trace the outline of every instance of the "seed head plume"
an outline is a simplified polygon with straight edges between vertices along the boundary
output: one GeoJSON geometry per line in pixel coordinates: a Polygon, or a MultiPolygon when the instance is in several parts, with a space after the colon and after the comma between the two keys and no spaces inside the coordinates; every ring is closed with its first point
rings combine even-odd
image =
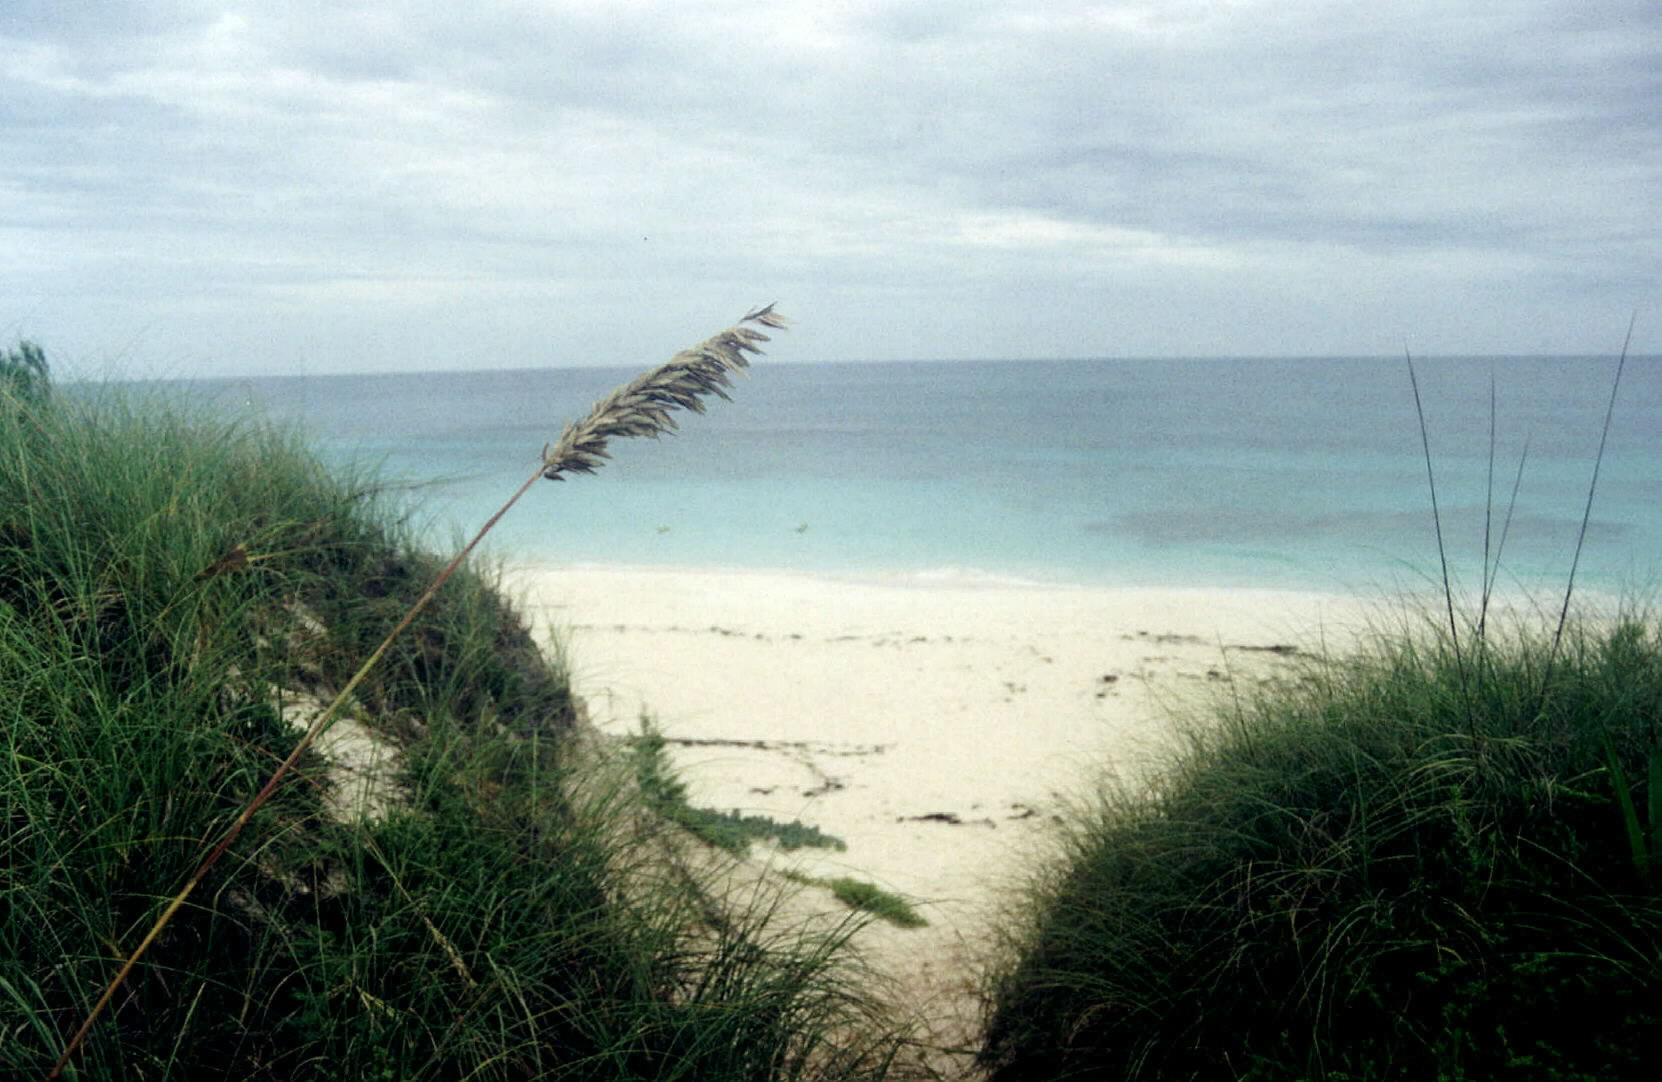
{"type": "Polygon", "coordinates": [[[672,411],[682,409],[703,413],[702,396],[713,394],[728,400],[729,374],[749,367],[748,353],[762,354],[758,344],[771,338],[747,323],[780,330],[788,324],[770,305],[746,314],[739,323],[680,353],[599,401],[585,418],[568,425],[552,448],[544,448],[542,477],[561,481],[563,473],[593,473],[609,456],[605,448],[610,438],[655,437],[677,430],[672,411]]]}

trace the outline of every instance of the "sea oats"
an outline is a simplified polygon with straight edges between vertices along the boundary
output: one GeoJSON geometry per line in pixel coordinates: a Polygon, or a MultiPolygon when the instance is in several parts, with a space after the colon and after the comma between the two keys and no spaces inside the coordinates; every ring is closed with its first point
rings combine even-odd
{"type": "Polygon", "coordinates": [[[712,394],[729,400],[730,373],[743,370],[750,363],[746,354],[763,352],[756,343],[770,341],[769,336],[746,323],[782,330],[787,324],[770,305],[746,314],[737,324],[676,355],[668,362],[647,372],[595,404],[588,416],[567,426],[554,446],[544,448],[542,476],[559,481],[564,473],[593,473],[608,456],[606,445],[611,438],[652,437],[674,432],[677,426],[672,414],[677,408],[703,413],[702,397],[712,394]]]}
{"type": "MultiPolygon", "coordinates": [[[[672,414],[677,408],[703,412],[702,396],[713,394],[728,399],[729,373],[749,367],[747,354],[761,354],[758,343],[771,340],[753,325],[782,330],[787,324],[769,305],[746,314],[738,323],[652,369],[596,404],[587,417],[568,426],[552,449],[545,447],[540,465],[438,575],[325,708],[315,713],[306,731],[177,893],[170,899],[149,930],[130,953],[64,1048],[47,1079],[58,1077],[135,966],[212,868],[307,751],[328,729],[365,676],[379,663],[385,652],[502,517],[541,477],[560,481],[562,473],[592,473],[602,464],[608,439],[658,435],[676,430],[672,414]]],[[[35,351],[0,355],[0,376],[11,380],[14,372],[44,372],[44,358],[35,351]]],[[[223,573],[238,558],[235,551],[209,569],[208,575],[223,573]]]]}

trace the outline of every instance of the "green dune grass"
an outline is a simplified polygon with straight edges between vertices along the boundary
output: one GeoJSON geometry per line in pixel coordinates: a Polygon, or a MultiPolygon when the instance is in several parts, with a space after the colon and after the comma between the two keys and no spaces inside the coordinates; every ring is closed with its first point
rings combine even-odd
{"type": "MultiPolygon", "coordinates": [[[[1662,634],[1649,610],[1571,618],[1579,543],[1560,600],[1505,621],[1492,608],[1511,506],[1484,540],[1482,594],[1468,618],[1460,614],[1444,549],[1430,439],[1421,412],[1420,430],[1443,583],[1442,612],[1375,630],[1344,656],[1311,657],[1296,678],[1249,689],[1238,686],[1185,729],[1186,747],[1146,791],[1108,785],[1073,823],[1065,857],[1030,886],[1027,905],[988,978],[988,1022],[980,1061],[993,1082],[1033,1079],[1172,1080],[1535,1080],[1654,1079],[1662,1051],[1662,634]]],[[[1584,538],[1627,354],[1624,343],[1586,498],[1584,538]]],[[[1421,404],[1411,356],[1407,367],[1417,409],[1421,404]]]]}
{"type": "MultiPolygon", "coordinates": [[[[616,828],[634,806],[626,787],[576,781],[568,681],[538,650],[486,569],[463,567],[359,687],[342,712],[389,755],[391,805],[372,818],[355,813],[329,755],[314,748],[166,927],[63,1071],[64,1078],[413,1079],[882,1078],[895,1048],[843,947],[847,932],[819,936],[770,927],[760,909],[707,926],[710,898],[698,881],[651,873],[650,844],[616,828]]],[[[0,383],[0,1077],[43,1079],[126,955],[300,736],[305,716],[336,693],[438,572],[440,561],[412,547],[404,515],[372,474],[328,472],[292,433],[194,413],[182,403],[79,388],[49,394],[43,377],[0,383]]]]}
{"type": "MultiPolygon", "coordinates": [[[[44,1078],[108,988],[112,1004],[62,1071],[80,1079],[877,1079],[897,1076],[906,1039],[848,947],[857,922],[822,933],[787,926],[766,896],[737,897],[670,858],[665,829],[741,852],[758,836],[784,844],[835,844],[805,826],[690,807],[651,733],[607,763],[577,738],[567,675],[536,646],[487,569],[464,564],[374,665],[363,667],[444,566],[412,544],[404,507],[371,472],[326,471],[295,434],[158,399],[52,388],[44,355],[27,344],[0,356],[0,1078],[44,1078]],[[327,703],[363,672],[336,725],[384,757],[374,802],[355,795],[345,751],[321,739],[208,873],[202,863],[327,703]],[[151,928],[159,934],[126,981],[111,979],[151,928]],[[193,874],[203,880],[170,921],[156,919],[193,874]]],[[[1587,619],[1503,621],[1488,605],[1493,568],[1486,553],[1483,603],[1469,621],[1454,611],[1376,631],[1344,656],[1308,657],[1289,677],[1232,695],[1183,727],[1183,750],[1144,788],[1104,787],[1069,825],[1064,859],[1037,872],[986,975],[987,1022],[979,1061],[989,1080],[1651,1080],[1662,1051],[1662,632],[1648,610],[1587,619]]],[[[695,409],[754,339],[719,337],[630,383],[564,432],[537,472],[552,479],[597,468],[608,440],[668,431],[668,409],[695,409]]],[[[815,881],[861,912],[908,924],[917,914],[865,882],[815,881]]]]}
{"type": "MultiPolygon", "coordinates": [[[[1461,620],[1444,545],[1429,434],[1419,415],[1443,586],[1443,613],[1366,636],[1352,653],[1311,659],[1297,679],[1232,694],[1187,730],[1188,748],[1146,793],[1108,786],[1075,825],[1066,859],[1031,890],[1029,919],[1015,930],[989,983],[989,1019],[981,1060],[994,1082],[1029,1078],[1297,1080],[1651,1079],[1662,1040],[1662,634],[1646,611],[1578,622],[1570,618],[1580,543],[1554,616],[1540,609],[1506,629],[1491,609],[1511,508],[1484,545],[1482,591],[1474,615],[1461,620]]],[[[1581,526],[1584,539],[1627,352],[1623,345],[1581,526]]],[[[1407,368],[1417,410],[1422,405],[1411,356],[1407,368]]]]}
{"type": "Polygon", "coordinates": [[[1572,629],[1553,662],[1550,632],[1490,635],[1459,654],[1430,627],[1377,636],[1363,653],[1321,661],[1190,733],[1186,753],[1148,793],[1108,791],[1075,828],[1067,862],[1033,890],[1034,911],[998,974],[984,1059],[995,1079],[1651,1079],[1662,1050],[1662,817],[1656,782],[1662,762],[1662,641],[1653,622],[1636,617],[1572,629]]]}

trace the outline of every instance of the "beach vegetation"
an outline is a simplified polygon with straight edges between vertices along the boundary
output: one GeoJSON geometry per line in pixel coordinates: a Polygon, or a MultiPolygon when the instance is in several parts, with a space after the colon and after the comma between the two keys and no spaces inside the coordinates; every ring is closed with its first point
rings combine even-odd
{"type": "Polygon", "coordinates": [[[902,928],[918,928],[927,926],[928,922],[904,897],[886,890],[871,882],[850,877],[816,877],[794,870],[785,872],[787,878],[802,885],[828,890],[836,900],[854,910],[870,914],[902,928]]]}
{"type": "Polygon", "coordinates": [[[868,881],[845,877],[837,877],[823,882],[837,900],[853,909],[868,912],[899,927],[908,928],[925,927],[928,923],[905,898],[883,889],[868,881]]]}
{"type": "MultiPolygon", "coordinates": [[[[692,806],[684,781],[676,773],[667,753],[665,738],[649,718],[641,718],[641,734],[629,738],[629,752],[634,765],[635,782],[645,805],[661,818],[679,827],[702,843],[744,859],[755,842],[767,842],[786,852],[808,847],[845,851],[846,842],[799,821],[781,822],[769,816],[692,806]]],[[[834,898],[849,908],[905,928],[923,927],[929,923],[903,898],[868,881],[847,877],[821,878],[788,869],[784,877],[801,885],[829,890],[834,898]]]]}
{"type": "Polygon", "coordinates": [[[14,394],[24,408],[0,409],[0,1028],[0,1075],[9,1078],[457,1079],[880,1078],[896,1047],[843,948],[847,934],[780,929],[742,902],[712,909],[721,893],[695,875],[658,873],[653,854],[618,825],[631,817],[628,789],[595,782],[577,753],[570,684],[499,592],[496,571],[464,561],[432,592],[446,564],[420,549],[390,488],[370,471],[324,468],[296,433],[194,410],[186,402],[96,388],[14,394]],[[330,710],[381,765],[359,769],[316,723],[330,710]],[[416,607],[401,636],[386,633],[416,607]]]}
{"type": "Polygon", "coordinates": [[[1035,1079],[1170,1080],[1533,1080],[1652,1079],[1662,1046],[1662,625],[1643,605],[1572,616],[1573,563],[1560,604],[1496,611],[1492,594],[1501,546],[1485,547],[1482,597],[1467,615],[1457,603],[1438,527],[1444,593],[1435,610],[1409,603],[1343,653],[1302,655],[1292,676],[1250,687],[1238,680],[1216,704],[1180,725],[1180,748],[1148,782],[1104,784],[1066,828],[1063,857],[1032,879],[1025,912],[989,973],[982,1065],[995,1082],[1035,1079]]]}
{"type": "Polygon", "coordinates": [[[9,397],[22,403],[39,405],[47,399],[51,388],[50,367],[43,349],[36,343],[25,339],[19,341],[15,347],[0,349],[0,397],[9,397]]]}
{"type": "Polygon", "coordinates": [[[1662,1046],[1662,893],[1655,868],[1662,688],[1662,637],[1653,621],[1634,613],[1611,624],[1572,625],[1554,655],[1552,629],[1520,630],[1501,642],[1492,621],[1481,651],[1460,653],[1430,625],[1403,628],[1348,656],[1306,662],[1297,680],[1280,681],[1228,708],[1225,721],[1189,725],[1182,757],[1145,790],[1106,788],[1072,827],[1065,861],[1033,886],[1033,915],[990,987],[991,1013],[983,1057],[994,1079],[1635,1079],[1652,1077],[1662,1046]]]}
{"type": "Polygon", "coordinates": [[[702,842],[740,857],[748,855],[752,842],[769,842],[786,851],[804,848],[846,849],[846,842],[799,821],[781,822],[769,816],[744,813],[737,809],[726,811],[691,805],[684,781],[676,774],[667,754],[665,738],[648,718],[641,719],[641,733],[629,739],[629,752],[635,767],[636,783],[648,807],[702,842]]]}

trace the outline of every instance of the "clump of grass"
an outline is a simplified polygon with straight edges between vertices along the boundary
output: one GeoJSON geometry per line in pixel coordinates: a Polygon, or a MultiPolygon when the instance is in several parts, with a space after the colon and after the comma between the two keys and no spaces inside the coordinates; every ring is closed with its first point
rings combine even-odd
{"type": "Polygon", "coordinates": [[[1191,730],[1186,756],[1149,793],[1108,792],[1072,836],[1067,866],[1037,890],[1038,914],[996,982],[984,1059],[995,1078],[1615,1079],[1652,1077],[1662,1039],[1662,892],[1652,868],[1632,853],[1622,807],[1650,807],[1645,837],[1658,826],[1650,795],[1662,716],[1662,636],[1638,619],[1604,630],[1571,627],[1538,710],[1554,644],[1545,632],[1490,642],[1482,668],[1464,668],[1448,639],[1423,632],[1381,637],[1365,655],[1312,664],[1300,682],[1277,685],[1224,724],[1191,730]]]}
{"type": "Polygon", "coordinates": [[[0,408],[0,883],[0,1076],[45,1078],[57,1056],[66,1078],[394,1079],[881,1078],[892,1049],[835,936],[788,935],[743,912],[706,936],[702,884],[662,875],[644,892],[634,871],[648,858],[612,827],[626,813],[619,792],[572,782],[570,689],[496,590],[492,572],[440,561],[415,549],[373,476],[328,472],[293,434],[192,412],[179,402],[129,398],[78,388],[0,408]],[[328,763],[285,714],[285,703],[336,697],[397,752],[397,805],[373,822],[343,817],[330,797],[328,763]],[[157,932],[155,919],[176,884],[205,876],[204,852],[225,854],[211,879],[157,932]],[[122,959],[132,962],[101,1025],[85,1024],[122,959]],[[415,606],[418,610],[394,641],[385,632],[415,606]],[[281,762],[292,763],[287,786],[270,783],[281,762]],[[248,809],[263,779],[271,796],[248,809]]]}
{"type": "Polygon", "coordinates": [[[817,882],[830,889],[835,898],[853,909],[870,913],[902,928],[914,928],[926,926],[928,922],[903,898],[870,882],[849,877],[838,877],[817,882]]]}
{"type": "Polygon", "coordinates": [[[685,830],[704,843],[741,857],[747,855],[754,841],[770,841],[786,851],[809,847],[846,850],[845,842],[797,820],[783,823],[767,816],[691,806],[685,785],[674,773],[665,750],[665,739],[649,722],[643,719],[641,734],[630,739],[630,753],[634,764],[637,785],[646,803],[654,812],[685,830]]]}
{"type": "MultiPolygon", "coordinates": [[[[748,365],[746,354],[760,351],[756,344],[768,336],[742,324],[752,322],[773,328],[784,324],[769,306],[746,314],[741,324],[720,333],[649,372],[594,407],[585,419],[568,426],[554,450],[544,449],[542,463],[456,555],[405,608],[402,615],[323,709],[318,711],[305,732],[160,913],[100,995],[52,1068],[51,1077],[57,1077],[136,965],[247,826],[309,750],[339,716],[352,697],[494,526],[540,478],[559,480],[562,471],[593,472],[610,437],[657,436],[676,427],[670,413],[675,408],[703,409],[699,397],[712,392],[723,396],[729,373],[748,365]]],[[[246,553],[236,550],[226,557],[236,564],[246,561],[246,553]]]]}
{"type": "Polygon", "coordinates": [[[801,885],[829,890],[836,899],[856,911],[870,914],[903,928],[927,927],[928,921],[919,914],[905,898],[884,889],[869,881],[845,877],[815,877],[793,870],[785,872],[786,878],[801,885]]]}
{"type": "Polygon", "coordinates": [[[26,404],[38,405],[45,402],[50,392],[50,367],[43,349],[36,343],[22,339],[15,348],[0,350],[0,398],[8,397],[26,404]]]}
{"type": "MultiPolygon", "coordinates": [[[[409,547],[365,478],[328,474],[290,434],[192,414],[179,404],[78,391],[0,419],[0,737],[6,747],[0,782],[9,825],[0,846],[1,1075],[43,1078],[118,961],[156,914],[156,897],[184,878],[298,736],[280,710],[283,698],[342,686],[389,606],[412,602],[437,564],[409,547]]],[[[453,892],[475,884],[480,905],[505,888],[478,869],[503,866],[507,852],[476,866],[480,847],[461,836],[462,818],[401,817],[363,836],[328,812],[323,761],[302,756],[299,783],[276,795],[253,821],[260,845],[233,856],[212,897],[181,909],[152,964],[135,968],[110,1026],[95,1033],[76,1069],[92,1077],[250,1077],[296,1071],[324,1052],[372,1077],[373,1057],[458,1064],[477,1029],[448,1032],[427,1022],[445,998],[464,994],[443,945],[469,942],[453,892]],[[406,1040],[397,1052],[344,1022],[373,1000],[374,1029],[406,1040]],[[451,885],[428,889],[435,868],[451,885]]],[[[413,749],[435,739],[457,778],[486,772],[475,759],[502,724],[527,738],[518,769],[557,774],[557,734],[570,719],[568,691],[483,574],[463,572],[356,697],[391,742],[413,749]]],[[[604,935],[605,869],[544,789],[544,812],[516,843],[563,856],[544,896],[560,917],[541,941],[548,949],[604,935]]],[[[470,979],[483,984],[479,955],[465,950],[470,979]]],[[[525,922],[498,924],[497,934],[527,933],[525,922]]],[[[481,1022],[508,1006],[500,994],[481,1022]]]]}
{"type": "MultiPolygon", "coordinates": [[[[1573,565],[1557,619],[1501,628],[1489,608],[1500,548],[1486,554],[1479,609],[1462,625],[1438,528],[1444,616],[1374,633],[1350,657],[1310,659],[1299,678],[1261,687],[1189,728],[1183,754],[1144,792],[1108,787],[1074,825],[1064,860],[1031,890],[1035,909],[989,981],[989,1020],[981,1060],[995,1082],[1034,1078],[1344,1080],[1504,1078],[1553,1082],[1653,1078],[1662,1040],[1662,631],[1645,611],[1580,622],[1569,618],[1573,565]]],[[[1435,513],[1435,487],[1422,413],[1421,433],[1435,513]]]]}
{"type": "Polygon", "coordinates": [[[851,876],[809,876],[798,871],[786,871],[783,877],[792,882],[832,892],[830,896],[857,912],[866,912],[898,927],[927,927],[930,923],[905,899],[866,879],[855,879],[851,876]]]}

